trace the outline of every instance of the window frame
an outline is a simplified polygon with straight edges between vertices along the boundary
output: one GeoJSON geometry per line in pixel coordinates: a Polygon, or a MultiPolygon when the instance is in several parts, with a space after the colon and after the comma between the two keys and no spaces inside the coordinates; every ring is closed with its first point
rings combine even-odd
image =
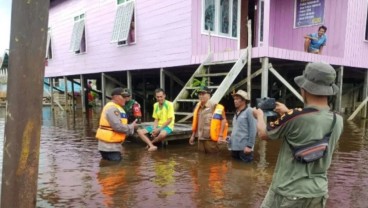
{"type": "Polygon", "coordinates": [[[241,0],[237,0],[237,20],[236,25],[237,29],[237,33],[236,37],[232,36],[233,24],[233,6],[234,0],[229,0],[229,24],[228,33],[222,33],[220,29],[221,23],[220,13],[221,11],[220,6],[221,8],[221,0],[213,0],[214,2],[215,7],[214,24],[214,31],[206,30],[205,27],[205,0],[200,1],[202,5],[201,14],[201,25],[200,23],[201,30],[201,34],[204,35],[209,35],[217,37],[221,37],[236,40],[238,40],[240,33],[239,35],[240,8],[241,4],[241,0]]]}
{"type": "Polygon", "coordinates": [[[85,26],[86,20],[86,12],[84,11],[79,11],[79,12],[74,14],[73,17],[73,28],[76,23],[82,21],[83,19],[84,23],[82,37],[81,36],[80,50],[78,51],[73,51],[73,49],[71,49],[74,54],[77,55],[85,54],[87,53],[87,49],[86,32],[86,24],[85,26]],[[81,50],[82,48],[84,49],[83,51],[81,50]],[[83,44],[83,48],[82,46],[83,44]],[[79,19],[76,19],[77,18],[79,19]]]}
{"type": "MultiPolygon", "coordinates": [[[[121,0],[125,2],[123,2],[119,3],[119,0],[116,0],[116,10],[121,6],[128,3],[129,2],[133,2],[134,6],[133,9],[133,13],[131,22],[134,22],[134,24],[133,26],[135,31],[134,34],[134,42],[131,42],[129,36],[130,36],[128,33],[128,36],[127,41],[121,41],[113,42],[111,43],[115,43],[117,47],[123,47],[131,45],[135,45],[137,41],[136,37],[136,19],[135,4],[135,0],[121,0]]],[[[130,34],[130,29],[129,32],[130,34]]],[[[115,19],[114,20],[115,22],[115,19]]]]}
{"type": "Polygon", "coordinates": [[[46,50],[46,54],[45,59],[50,60],[54,59],[53,58],[52,40],[52,32],[51,27],[48,28],[47,37],[46,50]]]}
{"type": "Polygon", "coordinates": [[[368,5],[367,7],[366,20],[365,24],[366,22],[365,26],[364,41],[368,43],[368,5]]]}

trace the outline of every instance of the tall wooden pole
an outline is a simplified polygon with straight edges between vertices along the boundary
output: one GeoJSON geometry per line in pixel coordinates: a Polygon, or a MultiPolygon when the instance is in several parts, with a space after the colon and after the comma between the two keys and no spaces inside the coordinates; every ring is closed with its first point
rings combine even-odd
{"type": "Polygon", "coordinates": [[[1,201],[1,207],[5,208],[9,207],[36,207],[36,202],[37,184],[39,157],[41,122],[41,117],[43,90],[43,84],[45,61],[46,44],[48,25],[48,20],[49,0],[34,0],[30,1],[12,1],[11,33],[10,40],[10,50],[7,94],[8,105],[6,117],[3,159],[1,201]]]}

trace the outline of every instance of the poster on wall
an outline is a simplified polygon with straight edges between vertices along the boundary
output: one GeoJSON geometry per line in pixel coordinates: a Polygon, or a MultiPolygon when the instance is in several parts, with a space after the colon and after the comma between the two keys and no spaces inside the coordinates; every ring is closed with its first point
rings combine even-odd
{"type": "Polygon", "coordinates": [[[320,24],[322,24],[324,20],[324,6],[325,0],[295,0],[295,13],[294,26],[295,28],[302,27],[310,26],[320,24]]]}

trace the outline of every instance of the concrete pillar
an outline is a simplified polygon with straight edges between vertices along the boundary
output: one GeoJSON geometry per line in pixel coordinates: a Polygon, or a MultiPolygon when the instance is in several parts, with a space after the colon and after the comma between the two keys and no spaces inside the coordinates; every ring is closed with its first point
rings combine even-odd
{"type": "Polygon", "coordinates": [[[65,84],[64,88],[65,102],[65,110],[68,111],[69,111],[68,92],[68,85],[67,87],[68,81],[66,76],[63,77],[64,81],[64,86],[65,84]]]}
{"type": "Polygon", "coordinates": [[[53,78],[49,78],[50,90],[51,98],[50,103],[51,101],[51,110],[54,110],[54,95],[53,90],[54,84],[54,80],[53,78]]]}

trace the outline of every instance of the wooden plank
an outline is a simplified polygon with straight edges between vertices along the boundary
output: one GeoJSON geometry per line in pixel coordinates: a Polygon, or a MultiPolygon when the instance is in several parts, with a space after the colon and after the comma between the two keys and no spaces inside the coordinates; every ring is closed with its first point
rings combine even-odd
{"type": "Polygon", "coordinates": [[[269,67],[269,71],[273,73],[273,75],[281,81],[295,96],[302,102],[304,102],[303,99],[303,97],[288,83],[275,69],[271,67],[270,69],[269,67]]]}

